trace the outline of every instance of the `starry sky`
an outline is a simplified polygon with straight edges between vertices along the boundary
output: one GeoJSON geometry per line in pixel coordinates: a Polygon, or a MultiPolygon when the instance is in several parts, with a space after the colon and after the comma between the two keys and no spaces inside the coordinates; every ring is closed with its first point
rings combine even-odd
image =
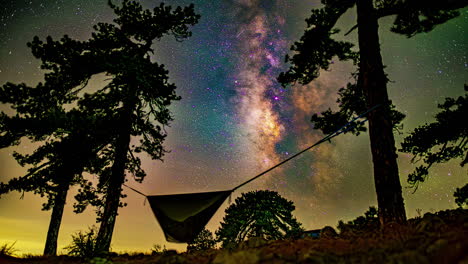
{"type": "MultiPolygon", "coordinates": [[[[142,164],[148,175],[142,184],[129,181],[129,185],[146,194],[167,194],[212,191],[230,189],[319,140],[324,135],[312,129],[309,117],[330,107],[336,109],[336,91],[351,80],[352,64],[335,61],[330,71],[321,73],[320,78],[308,85],[283,88],[276,82],[277,75],[288,68],[283,59],[292,43],[302,35],[311,9],[320,7],[319,0],[225,0],[215,1],[193,0],[168,0],[166,4],[183,6],[194,2],[196,11],[201,15],[200,23],[192,28],[193,36],[180,43],[169,37],[155,43],[153,60],[165,64],[182,100],[170,106],[174,116],[165,145],[170,151],[161,163],[144,156],[142,164]]],[[[351,220],[376,204],[368,135],[343,135],[316,148],[235,192],[233,198],[244,192],[260,189],[274,190],[296,204],[294,214],[306,229],[321,228],[326,225],[336,226],[338,220],[351,220]]],[[[410,39],[389,32],[392,17],[380,20],[380,39],[383,59],[390,79],[389,94],[398,109],[407,114],[401,134],[396,135],[397,144],[416,126],[433,121],[437,103],[443,102],[444,98],[462,95],[464,83],[468,82],[468,9],[464,8],[459,17],[439,26],[428,34],[420,34],[410,39]]],[[[34,0],[0,0],[0,85],[8,81],[34,85],[43,79],[43,72],[25,44],[37,35],[42,39],[49,35],[57,39],[65,34],[83,41],[91,36],[92,25],[98,22],[112,22],[113,12],[103,0],[48,1],[34,0]]],[[[0,244],[15,242],[20,254],[28,253],[41,254],[51,213],[41,211],[42,198],[26,193],[23,199],[15,192],[0,198],[0,244]]],[[[456,161],[434,167],[428,180],[413,194],[405,179],[415,166],[410,163],[411,156],[400,153],[398,159],[407,215],[414,218],[417,209],[427,212],[455,207],[453,191],[467,182],[467,169],[459,167],[456,161]]],[[[120,209],[112,243],[113,251],[148,251],[155,243],[173,249],[184,250],[186,245],[167,243],[144,197],[125,188],[128,206],[120,209]]],[[[95,224],[93,208],[78,216],[72,213],[73,194],[77,188],[72,188],[65,210],[59,238],[59,251],[71,241],[71,234],[95,224]]],[[[26,169],[18,166],[11,155],[13,151],[29,153],[35,146],[25,141],[21,146],[0,150],[0,182],[23,175],[26,169]]],[[[337,25],[342,31],[339,37],[355,24],[356,18],[354,9],[344,15],[337,25]]],[[[226,201],[207,226],[212,232],[216,230],[228,205],[226,201]]],[[[91,90],[103,85],[103,76],[97,76],[89,84],[91,90]]],[[[150,8],[159,5],[159,1],[142,0],[143,7],[150,8]]],[[[346,38],[356,43],[357,36],[355,31],[346,38]]],[[[0,105],[0,110],[11,113],[7,105],[0,105]]]]}

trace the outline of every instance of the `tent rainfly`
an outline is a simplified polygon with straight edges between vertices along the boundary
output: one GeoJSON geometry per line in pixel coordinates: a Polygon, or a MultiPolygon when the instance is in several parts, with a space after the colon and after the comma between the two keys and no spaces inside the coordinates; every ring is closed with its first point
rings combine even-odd
{"type": "Polygon", "coordinates": [[[198,234],[200,233],[211,218],[229,195],[231,194],[232,190],[224,191],[198,193],[167,195],[146,196],[154,214],[160,224],[166,239],[169,242],[181,243],[193,241],[198,234]]]}

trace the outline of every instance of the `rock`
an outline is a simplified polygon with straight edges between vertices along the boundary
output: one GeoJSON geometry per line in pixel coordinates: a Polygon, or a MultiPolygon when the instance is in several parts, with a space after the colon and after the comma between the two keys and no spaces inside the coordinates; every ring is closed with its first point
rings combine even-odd
{"type": "Polygon", "coordinates": [[[461,260],[458,264],[468,264],[468,256],[467,256],[461,260]]]}
{"type": "Polygon", "coordinates": [[[421,247],[421,238],[417,237],[412,237],[404,242],[404,247],[407,249],[419,249],[417,248],[421,247]]]}
{"type": "Polygon", "coordinates": [[[164,255],[159,259],[157,263],[162,264],[184,264],[189,263],[187,259],[184,257],[180,255],[164,255]]]}
{"type": "Polygon", "coordinates": [[[215,264],[240,264],[238,263],[247,264],[252,264],[259,263],[260,259],[258,250],[246,250],[234,252],[230,252],[226,250],[221,252],[214,258],[214,259],[212,263],[215,264]]]}
{"type": "Polygon", "coordinates": [[[346,263],[344,258],[340,258],[340,257],[333,255],[335,254],[320,252],[315,250],[311,250],[307,252],[300,258],[301,262],[301,263],[320,264],[324,264],[333,263],[337,264],[346,263]]]}
{"type": "Polygon", "coordinates": [[[165,250],[163,251],[163,255],[176,255],[179,253],[175,250],[171,250],[173,249],[169,250],[165,250]]]}
{"type": "Polygon", "coordinates": [[[431,256],[431,260],[435,263],[445,264],[458,263],[458,261],[467,257],[468,255],[468,241],[466,240],[462,240],[464,241],[460,241],[453,243],[448,243],[443,246],[438,250],[431,256]]]}
{"type": "Polygon", "coordinates": [[[427,254],[432,255],[443,249],[448,245],[448,241],[445,239],[439,239],[427,247],[426,252],[427,254]]]}
{"type": "Polygon", "coordinates": [[[414,250],[410,250],[403,252],[390,257],[389,261],[385,261],[388,263],[401,264],[409,264],[407,263],[416,264],[430,264],[429,259],[418,252],[414,250]]]}
{"type": "Polygon", "coordinates": [[[444,221],[439,217],[431,214],[425,214],[423,218],[417,225],[416,227],[416,231],[419,232],[440,232],[446,225],[444,221]]]}

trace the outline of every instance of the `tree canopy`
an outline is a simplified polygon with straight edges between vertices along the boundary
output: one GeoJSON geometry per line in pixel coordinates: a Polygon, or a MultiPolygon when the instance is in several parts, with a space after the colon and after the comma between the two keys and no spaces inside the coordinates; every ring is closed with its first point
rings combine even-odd
{"type": "Polygon", "coordinates": [[[295,236],[302,231],[301,224],[292,216],[292,212],[295,208],[292,201],[287,200],[274,191],[262,190],[243,193],[240,197],[236,198],[235,202],[226,209],[224,218],[219,229],[215,232],[217,237],[217,241],[222,242],[222,247],[231,247],[251,237],[261,237],[268,240],[276,240],[291,236],[295,236]]]}
{"type": "MultiPolygon", "coordinates": [[[[441,111],[435,115],[435,121],[418,127],[403,140],[400,151],[407,153],[411,153],[413,157],[411,161],[414,163],[423,162],[413,172],[408,175],[408,183],[416,191],[420,183],[424,182],[427,178],[429,174],[429,170],[434,164],[443,163],[453,160],[460,160],[460,167],[468,163],[468,124],[464,121],[468,112],[468,85],[464,85],[465,95],[457,98],[446,98],[444,103],[437,105],[441,111]]],[[[461,189],[457,189],[456,194],[457,199],[457,204],[461,205],[466,202],[467,197],[466,192],[466,186],[461,189]]]]}

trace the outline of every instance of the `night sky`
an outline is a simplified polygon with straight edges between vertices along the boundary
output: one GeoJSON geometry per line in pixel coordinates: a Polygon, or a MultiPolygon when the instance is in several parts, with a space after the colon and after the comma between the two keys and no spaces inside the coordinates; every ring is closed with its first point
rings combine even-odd
{"type": "MultiPolygon", "coordinates": [[[[171,81],[177,85],[177,93],[183,98],[171,106],[174,116],[165,145],[171,152],[164,157],[164,163],[143,157],[143,166],[148,175],[142,185],[130,180],[128,184],[146,194],[167,194],[224,190],[232,188],[320,139],[324,135],[312,129],[309,117],[330,107],[336,109],[336,91],[352,79],[353,65],[336,61],[329,72],[323,72],[319,79],[306,86],[297,86],[284,89],[276,82],[277,75],[288,68],[283,59],[292,43],[302,35],[311,9],[320,7],[319,0],[236,0],[210,1],[194,0],[195,10],[202,16],[199,24],[192,28],[193,36],[180,43],[169,37],[155,43],[153,59],[167,66],[171,81]]],[[[326,225],[336,226],[338,220],[351,220],[376,204],[368,134],[359,136],[343,135],[316,148],[235,192],[232,199],[244,192],[259,189],[275,190],[296,204],[295,215],[306,229],[321,228],[326,225]]],[[[383,58],[390,79],[389,94],[398,109],[407,114],[401,134],[396,135],[397,144],[417,126],[433,121],[437,103],[443,102],[444,98],[462,95],[464,83],[468,82],[468,9],[463,9],[461,15],[427,34],[421,34],[410,39],[389,32],[391,17],[380,21],[380,39],[383,58]]],[[[47,1],[0,0],[0,86],[8,81],[33,85],[42,80],[43,72],[25,44],[36,35],[43,39],[50,34],[55,40],[66,34],[73,38],[84,40],[91,36],[92,25],[98,22],[110,22],[114,16],[104,0],[47,1]]],[[[18,253],[42,253],[51,212],[41,212],[42,198],[28,193],[20,200],[21,193],[14,192],[0,198],[0,244],[17,241],[18,253]]],[[[459,161],[433,167],[428,180],[413,195],[405,179],[415,166],[409,163],[411,156],[399,153],[400,174],[408,218],[416,216],[416,208],[426,212],[456,207],[453,197],[454,190],[467,182],[467,169],[458,167],[459,161]]],[[[144,198],[125,188],[129,205],[119,211],[112,243],[113,251],[148,251],[154,243],[182,251],[186,245],[166,243],[161,230],[144,198]]],[[[79,216],[72,213],[73,190],[66,206],[59,238],[59,251],[71,241],[71,234],[95,223],[92,207],[79,216]]],[[[18,166],[11,155],[14,150],[26,153],[33,151],[34,146],[26,142],[18,147],[0,150],[0,182],[23,175],[26,169],[18,166]]],[[[340,36],[355,24],[355,10],[345,14],[337,26],[342,29],[340,36]]],[[[207,226],[212,232],[216,230],[227,206],[227,201],[207,226]]],[[[90,82],[90,91],[103,84],[103,75],[90,82]]],[[[165,3],[175,6],[188,4],[192,1],[172,0],[165,3]]],[[[161,2],[144,0],[143,7],[152,8],[161,2]]],[[[355,42],[357,32],[353,32],[347,39],[355,42]]],[[[8,112],[8,106],[0,105],[0,110],[8,112]]]]}

